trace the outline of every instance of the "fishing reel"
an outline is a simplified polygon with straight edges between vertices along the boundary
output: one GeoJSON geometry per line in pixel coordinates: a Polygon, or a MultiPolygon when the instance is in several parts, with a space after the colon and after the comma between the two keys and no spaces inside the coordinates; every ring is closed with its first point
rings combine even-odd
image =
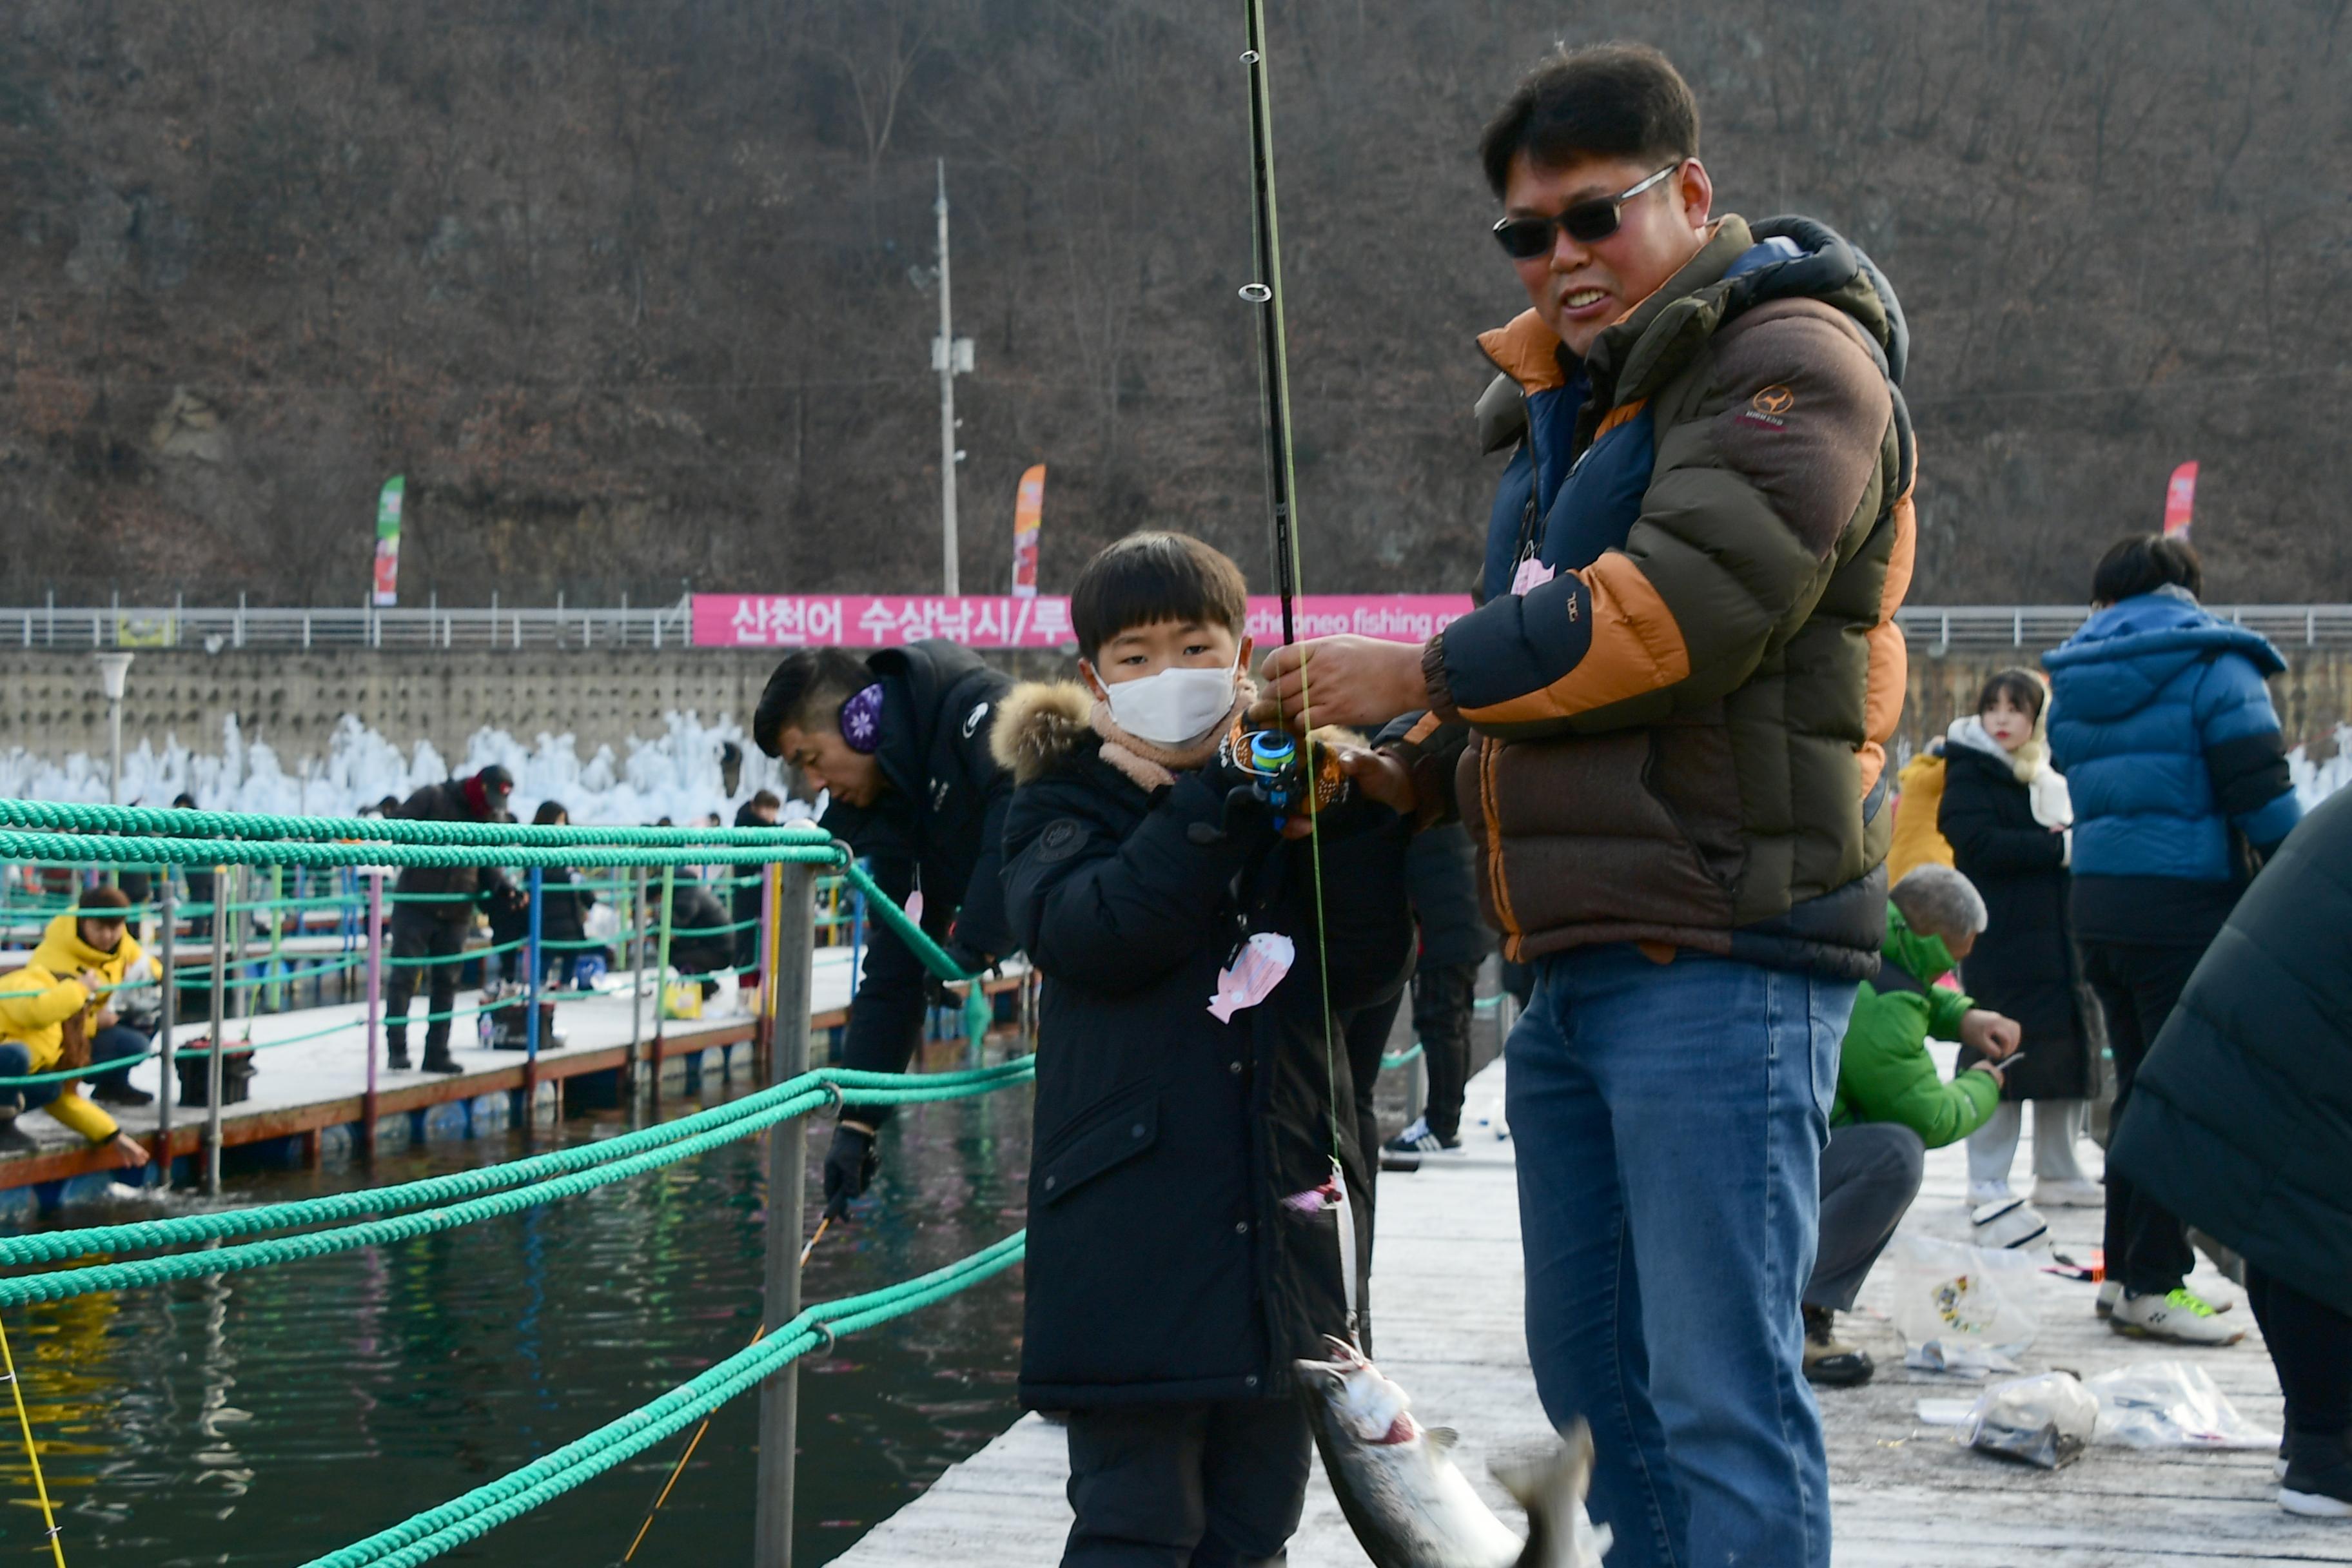
{"type": "Polygon", "coordinates": [[[1213,770],[1214,778],[1228,784],[1219,826],[1195,822],[1187,831],[1191,840],[1204,847],[1229,839],[1241,812],[1264,815],[1277,833],[1302,809],[1320,811],[1344,797],[1349,782],[1332,754],[1280,730],[1242,731],[1237,724],[1221,744],[1213,770]],[[1307,790],[1314,790],[1314,805],[1307,806],[1307,790]]]}

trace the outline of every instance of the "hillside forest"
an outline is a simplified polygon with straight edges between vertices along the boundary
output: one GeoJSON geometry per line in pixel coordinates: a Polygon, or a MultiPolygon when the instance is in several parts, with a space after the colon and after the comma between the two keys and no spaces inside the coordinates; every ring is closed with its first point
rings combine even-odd
{"type": "MultiPolygon", "coordinates": [[[[945,158],[955,226],[952,296],[976,368],[958,383],[965,590],[1002,591],[1018,475],[1048,463],[1042,583],[1060,592],[1092,548],[1147,522],[1192,529],[1264,572],[1266,525],[1250,281],[1249,184],[1239,5],[1154,0],[11,0],[0,44],[0,600],[354,603],[366,588],[376,486],[405,473],[404,600],[643,603],[696,589],[935,591],[940,574],[933,179],[945,158]]],[[[1465,589],[1496,464],[1475,451],[1469,408],[1488,374],[1472,338],[1523,307],[1473,154],[1478,130],[1519,74],[1554,41],[1638,37],[1664,47],[1693,81],[1723,210],[1813,215],[1861,243],[1898,286],[1914,335],[1908,391],[1921,445],[1919,602],[2079,601],[2104,543],[2157,522],[2173,465],[2201,462],[2196,528],[2216,599],[2326,602],[2352,595],[2342,402],[2352,387],[2350,0],[1270,0],[1273,84],[1307,588],[1338,591],[1465,589]]]]}

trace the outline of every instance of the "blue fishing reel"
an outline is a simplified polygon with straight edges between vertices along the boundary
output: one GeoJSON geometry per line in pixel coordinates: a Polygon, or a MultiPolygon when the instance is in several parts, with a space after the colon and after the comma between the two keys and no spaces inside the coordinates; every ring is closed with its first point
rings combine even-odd
{"type": "MultiPolygon", "coordinates": [[[[1309,785],[1306,749],[1295,736],[1278,729],[1230,733],[1221,745],[1215,765],[1215,775],[1229,784],[1219,826],[1196,822],[1187,832],[1192,841],[1205,846],[1229,838],[1239,812],[1254,812],[1266,816],[1277,833],[1306,805],[1306,792],[1309,785]]],[[[1344,786],[1344,777],[1333,770],[1337,784],[1322,793],[1321,805],[1329,805],[1344,786]]]]}

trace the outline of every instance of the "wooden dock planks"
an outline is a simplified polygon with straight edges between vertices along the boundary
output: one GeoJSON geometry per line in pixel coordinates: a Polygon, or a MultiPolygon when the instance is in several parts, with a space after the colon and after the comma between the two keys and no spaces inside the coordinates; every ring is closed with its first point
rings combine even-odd
{"type": "MultiPolygon", "coordinates": [[[[1831,1466],[1837,1568],[2011,1568],[2022,1563],[2106,1568],[2199,1564],[2265,1565],[2352,1563],[2352,1526],[2291,1518],[2276,1508],[2269,1453],[2149,1453],[2098,1447],[2065,1471],[2045,1473],[1976,1455],[1916,1418],[1918,1399],[1965,1394],[1976,1385],[1906,1373],[1892,1326],[1868,1310],[1885,1302],[1884,1277],[1874,1277],[1849,1327],[1881,1367],[1871,1386],[1822,1394],[1831,1466]]],[[[1485,1470],[1487,1455],[1538,1439],[1546,1428],[1527,1367],[1512,1145],[1487,1133],[1467,1138],[1468,1152],[1381,1179],[1371,1306],[1378,1358],[1413,1394],[1417,1416],[1463,1432],[1462,1468],[1507,1521],[1517,1521],[1485,1470]]],[[[1028,1416],[838,1558],[844,1568],[912,1568],[952,1561],[961,1568],[1042,1568],[1055,1562],[1069,1519],[1062,1490],[1066,1473],[1060,1429],[1028,1416]]],[[[2023,1362],[2027,1372],[2062,1365],[2087,1375],[2127,1362],[2180,1357],[2202,1363],[2245,1415],[2274,1428],[2281,1417],[2277,1384],[2256,1333],[2229,1349],[2197,1352],[2118,1337],[2093,1314],[2091,1286],[2042,1277],[2043,1330],[2023,1362]]],[[[1290,1559],[1294,1568],[1352,1568],[1365,1563],[1318,1468],[1290,1559]]],[[[1958,1146],[1930,1152],[1926,1186],[1906,1224],[1927,1233],[1964,1239],[1965,1151],[1958,1146]]],[[[1465,1131],[1475,1134],[1481,1117],[1500,1123],[1501,1066],[1473,1080],[1465,1131]]],[[[2049,1210],[2060,1245],[2096,1246],[2099,1210],[2049,1210]]],[[[2201,1271],[2195,1283],[2236,1296],[2217,1276],[2201,1271]]],[[[2030,1139],[2020,1155],[2020,1190],[2029,1182],[2030,1139]]],[[[2085,1143],[2084,1163],[2095,1172],[2097,1150],[2085,1143]]]]}

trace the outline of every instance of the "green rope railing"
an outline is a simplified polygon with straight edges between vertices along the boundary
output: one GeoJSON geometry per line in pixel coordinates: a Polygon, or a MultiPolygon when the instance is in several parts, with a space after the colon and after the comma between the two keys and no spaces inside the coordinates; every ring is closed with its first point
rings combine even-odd
{"type": "MultiPolygon", "coordinates": [[[[152,845],[186,838],[274,840],[281,852],[302,843],[355,841],[382,845],[511,847],[571,846],[724,848],[728,853],[686,857],[683,863],[760,861],[768,858],[740,851],[782,844],[830,846],[834,841],[822,829],[795,823],[759,828],[547,825],[417,821],[402,818],[356,818],[192,811],[0,798],[0,825],[62,832],[120,835],[108,863],[176,864],[202,863],[153,849],[152,845]]],[[[13,859],[49,859],[58,865],[89,864],[83,856],[42,848],[7,854],[13,859]]],[[[220,863],[346,864],[383,862],[312,861],[285,853],[264,861],[225,859],[220,863]]],[[[514,863],[557,864],[561,861],[537,860],[514,863]]]]}
{"type": "Polygon", "coordinates": [[[891,1321],[977,1285],[1024,1258],[1025,1229],[947,1267],[890,1287],[807,1308],[781,1329],[636,1409],[486,1485],[336,1552],[312,1560],[304,1568],[412,1568],[476,1539],[657,1445],[805,1354],[848,1334],[891,1321]]]}
{"type": "MultiPolygon", "coordinates": [[[[897,1105],[961,1098],[989,1092],[1026,1074],[984,1082],[961,1082],[940,1089],[898,1076],[897,1088],[820,1084],[772,1100],[761,1108],[716,1128],[635,1154],[510,1190],[400,1216],[294,1236],[272,1237],[240,1246],[0,1279],[0,1309],[33,1302],[56,1301],[104,1291],[145,1288],[176,1279],[242,1271],[435,1234],[583,1194],[665,1167],[840,1099],[849,1103],[897,1105]]],[[[1034,1058],[1024,1058],[1021,1066],[1034,1072],[1034,1058]]]]}
{"type": "MultiPolygon", "coordinates": [[[[495,857],[487,857],[481,847],[403,842],[305,842],[147,838],[86,838],[65,833],[0,831],[0,858],[22,859],[44,855],[86,864],[112,864],[130,855],[185,866],[299,864],[303,865],[446,868],[478,868],[488,858],[498,864],[568,866],[583,858],[573,840],[559,845],[500,845],[495,857]]],[[[831,839],[782,836],[787,830],[771,829],[766,843],[728,846],[727,858],[744,862],[842,865],[845,851],[831,839]]],[[[603,864],[657,867],[696,863],[704,857],[681,853],[678,847],[642,847],[621,842],[597,842],[592,858],[603,864]]],[[[548,828],[508,831],[568,831],[548,828]]],[[[26,804],[0,800],[0,806],[26,804]]]]}
{"type": "Polygon", "coordinates": [[[855,1089],[925,1088],[943,1098],[1007,1087],[1034,1078],[1034,1058],[994,1066],[919,1077],[836,1068],[817,1069],[720,1106],[623,1135],[551,1152],[391,1186],[248,1207],[0,1238],[0,1267],[15,1267],[105,1253],[147,1250],[341,1221],[363,1214],[377,1214],[460,1199],[623,1158],[743,1120],[832,1082],[848,1097],[855,1089]]]}

